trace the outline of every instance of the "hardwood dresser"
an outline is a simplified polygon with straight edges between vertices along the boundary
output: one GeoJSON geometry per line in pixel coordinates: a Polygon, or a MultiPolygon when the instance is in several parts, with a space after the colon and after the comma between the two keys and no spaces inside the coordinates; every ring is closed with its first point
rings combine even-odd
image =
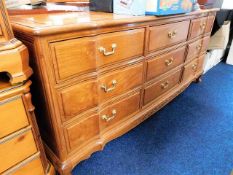
{"type": "Polygon", "coordinates": [[[205,54],[217,9],[192,12],[194,13],[165,17],[148,16],[144,17],[136,17],[94,12],[71,12],[55,14],[45,14],[12,16],[11,20],[15,34],[30,50],[31,64],[35,71],[34,81],[35,103],[38,110],[37,114],[42,136],[46,146],[46,151],[50,159],[61,174],[70,174],[72,169],[81,161],[89,157],[93,152],[102,150],[105,144],[115,138],[120,136],[139,124],[156,112],[187,88],[191,82],[199,78],[202,73],[202,66],[205,54]]]}
{"type": "Polygon", "coordinates": [[[30,86],[31,82],[26,80],[32,74],[32,70],[29,66],[29,56],[27,48],[19,41],[15,39],[9,23],[8,18],[3,1],[0,1],[0,75],[0,163],[0,175],[7,175],[11,174],[18,175],[46,175],[44,174],[53,175],[54,173],[46,157],[42,142],[40,136],[34,113],[34,107],[31,102],[30,86]]]}
{"type": "Polygon", "coordinates": [[[30,81],[26,83],[15,86],[11,86],[7,81],[1,79],[0,84],[0,163],[0,174],[5,175],[13,174],[16,175],[42,175],[46,174],[50,167],[46,158],[43,147],[38,130],[34,113],[34,107],[31,102],[31,98],[30,89],[31,82],[30,81]]]}

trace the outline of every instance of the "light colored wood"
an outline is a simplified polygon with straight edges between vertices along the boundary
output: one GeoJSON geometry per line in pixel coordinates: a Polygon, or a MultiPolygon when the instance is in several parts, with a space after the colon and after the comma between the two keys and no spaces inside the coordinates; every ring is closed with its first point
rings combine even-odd
{"type": "Polygon", "coordinates": [[[213,16],[208,16],[207,21],[207,25],[205,31],[205,33],[210,33],[212,30],[215,18],[214,14],[213,16]]]}
{"type": "Polygon", "coordinates": [[[147,81],[152,79],[165,73],[180,65],[184,62],[185,58],[186,45],[185,47],[179,48],[175,50],[165,54],[157,56],[147,61],[147,81]]]}
{"type": "Polygon", "coordinates": [[[210,40],[210,36],[207,36],[203,38],[202,42],[202,46],[201,53],[205,53],[208,48],[208,45],[210,40]]]}
{"type": "Polygon", "coordinates": [[[128,117],[133,114],[134,114],[139,111],[140,107],[140,93],[137,92],[137,93],[130,96],[118,102],[108,106],[102,110],[100,112],[100,124],[101,132],[105,132],[105,130],[111,128],[115,126],[117,127],[117,123],[120,122],[128,117]],[[113,117],[112,115],[113,110],[117,111],[116,112],[115,118],[111,118],[113,119],[108,121],[102,117],[105,115],[109,118],[109,117],[113,117]]]}
{"type": "Polygon", "coordinates": [[[150,30],[149,46],[149,50],[150,52],[153,51],[166,47],[182,42],[182,41],[186,41],[188,34],[189,29],[189,25],[190,21],[183,21],[181,22],[175,23],[158,26],[151,27],[150,30]],[[168,36],[171,34],[173,36],[168,36]]]}
{"type": "Polygon", "coordinates": [[[143,29],[134,29],[136,30],[131,30],[120,32],[116,32],[108,34],[98,36],[96,50],[97,48],[97,57],[98,65],[100,66],[104,66],[108,64],[111,64],[115,62],[142,56],[144,51],[144,40],[145,30],[143,29]],[[105,48],[107,52],[111,52],[112,50],[112,44],[116,44],[117,48],[116,46],[115,53],[113,54],[108,56],[104,56],[104,54],[98,50],[102,47],[105,48]]]}
{"type": "Polygon", "coordinates": [[[11,17],[13,27],[16,35],[28,46],[32,63],[35,73],[34,90],[39,94],[35,97],[37,106],[41,109],[38,114],[38,118],[41,128],[41,133],[46,145],[47,154],[60,174],[71,174],[71,170],[81,161],[88,158],[91,154],[104,148],[105,144],[129,131],[160,109],[187,88],[191,82],[198,78],[202,72],[197,72],[198,60],[198,54],[188,61],[186,58],[188,45],[198,40],[203,45],[203,38],[208,37],[209,33],[198,33],[194,38],[190,38],[192,28],[191,24],[197,19],[205,19],[209,16],[215,16],[216,9],[202,10],[186,14],[162,17],[146,16],[129,16],[95,12],[72,12],[53,14],[23,15],[11,17]],[[164,62],[171,56],[175,56],[174,62],[168,68],[164,67],[164,62]],[[195,72],[191,67],[196,63],[195,72]]]}
{"type": "Polygon", "coordinates": [[[57,79],[60,80],[67,78],[70,76],[77,75],[88,72],[96,70],[99,66],[103,66],[109,64],[119,61],[135,57],[142,56],[144,47],[144,29],[138,29],[134,30],[113,33],[102,35],[95,37],[87,37],[54,43],[50,45],[53,51],[54,49],[54,60],[55,70],[57,75],[57,79]],[[115,53],[108,55],[104,55],[103,51],[100,51],[100,47],[106,49],[106,53],[112,52],[113,48],[112,47],[113,43],[115,46],[116,44],[115,53]],[[66,51],[71,48],[76,48],[78,49],[73,49],[69,52],[66,51]]]}
{"type": "Polygon", "coordinates": [[[35,144],[33,136],[32,131],[27,131],[27,132],[20,135],[10,140],[6,140],[5,142],[0,143],[0,162],[2,162],[0,165],[0,173],[1,173],[7,170],[8,168],[13,166],[27,158],[37,152],[37,148],[35,144]]]}
{"type": "Polygon", "coordinates": [[[116,70],[118,71],[113,71],[110,73],[100,77],[99,82],[98,80],[99,97],[100,103],[102,103],[116,96],[127,92],[128,91],[141,85],[143,80],[143,67],[142,63],[137,64],[132,66],[128,66],[127,68],[116,70]],[[107,88],[111,88],[113,87],[112,83],[115,79],[117,83],[115,87],[112,91],[108,92],[105,91],[102,87],[102,86],[106,86],[107,88]]]}
{"type": "Polygon", "coordinates": [[[36,175],[43,175],[44,173],[43,167],[40,159],[38,158],[34,160],[33,160],[29,163],[26,165],[22,167],[12,174],[13,175],[27,175],[31,174],[36,175]]]}
{"type": "Polygon", "coordinates": [[[198,64],[197,71],[198,73],[203,71],[203,67],[204,61],[206,55],[204,54],[202,55],[198,58],[198,64]]]}
{"type": "Polygon", "coordinates": [[[202,47],[202,40],[198,40],[192,43],[188,44],[188,53],[186,59],[186,61],[197,58],[199,55],[201,51],[202,47]]]}
{"type": "Polygon", "coordinates": [[[182,80],[185,82],[187,82],[191,80],[193,80],[194,76],[195,77],[197,70],[198,66],[197,68],[198,64],[198,59],[196,59],[191,62],[192,63],[187,64],[184,68],[184,72],[182,80]]]}
{"type": "Polygon", "coordinates": [[[207,23],[207,17],[202,17],[204,18],[200,18],[193,20],[192,19],[191,25],[190,34],[189,38],[192,39],[201,35],[204,34],[207,23]]]}
{"type": "Polygon", "coordinates": [[[0,130],[0,139],[4,137],[29,125],[29,122],[25,110],[21,96],[15,98],[6,100],[4,101],[0,101],[0,109],[1,113],[0,122],[1,125],[0,130]]]}
{"type": "Polygon", "coordinates": [[[64,116],[68,119],[73,117],[89,109],[96,107],[98,104],[97,84],[97,82],[95,81],[87,81],[89,82],[80,83],[76,85],[74,85],[68,88],[61,91],[61,100],[64,112],[64,116]],[[66,102],[69,101],[69,103],[66,102]]]}
{"type": "Polygon", "coordinates": [[[151,101],[157,98],[174,87],[180,83],[182,70],[178,70],[167,77],[145,88],[144,105],[148,104],[151,101]]]}
{"type": "Polygon", "coordinates": [[[93,115],[95,116],[91,116],[86,119],[85,119],[80,122],[73,124],[73,125],[66,128],[69,142],[69,149],[72,150],[83,145],[83,146],[90,141],[90,140],[99,135],[99,116],[97,115],[93,115]]]}

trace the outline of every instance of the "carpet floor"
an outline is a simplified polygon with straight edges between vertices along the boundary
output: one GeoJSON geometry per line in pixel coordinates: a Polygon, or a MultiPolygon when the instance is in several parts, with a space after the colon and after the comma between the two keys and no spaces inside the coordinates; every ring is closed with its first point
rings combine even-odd
{"type": "Polygon", "coordinates": [[[183,93],[152,117],[125,135],[107,144],[103,151],[93,154],[91,158],[80,163],[73,171],[73,175],[229,175],[233,167],[233,66],[231,66],[221,63],[206,74],[203,78],[203,82],[199,84],[193,84],[183,93]]]}

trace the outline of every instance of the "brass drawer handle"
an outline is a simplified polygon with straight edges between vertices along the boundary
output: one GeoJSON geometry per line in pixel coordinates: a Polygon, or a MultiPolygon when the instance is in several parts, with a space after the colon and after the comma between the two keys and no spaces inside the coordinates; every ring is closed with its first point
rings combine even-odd
{"type": "Polygon", "coordinates": [[[168,33],[168,37],[172,39],[173,38],[177,35],[177,31],[176,30],[172,32],[170,32],[168,33]]]}
{"type": "Polygon", "coordinates": [[[99,50],[102,54],[103,53],[104,56],[109,56],[114,54],[117,47],[117,44],[113,43],[112,46],[112,51],[108,52],[106,50],[104,47],[100,47],[99,50]]]}
{"type": "Polygon", "coordinates": [[[110,122],[112,120],[116,117],[117,112],[114,108],[114,110],[112,110],[112,116],[104,115],[103,114],[102,119],[106,121],[106,122],[110,122]]]}
{"type": "Polygon", "coordinates": [[[112,91],[116,88],[117,82],[118,81],[114,80],[112,82],[112,87],[110,88],[107,87],[107,85],[103,85],[102,84],[101,89],[105,90],[103,91],[107,93],[112,91]]]}
{"type": "Polygon", "coordinates": [[[202,23],[201,25],[200,23],[200,27],[203,31],[205,29],[206,25],[206,23],[202,23]]]}
{"type": "Polygon", "coordinates": [[[197,47],[196,47],[198,51],[200,51],[202,46],[200,43],[197,47]]]}
{"type": "Polygon", "coordinates": [[[163,89],[167,89],[169,85],[169,81],[165,81],[167,82],[161,84],[161,88],[163,89]]]}
{"type": "Polygon", "coordinates": [[[193,64],[192,67],[192,68],[195,72],[197,69],[197,64],[193,64]]]}
{"type": "Polygon", "coordinates": [[[173,65],[172,64],[174,60],[174,58],[172,58],[165,60],[166,67],[167,66],[173,65]]]}

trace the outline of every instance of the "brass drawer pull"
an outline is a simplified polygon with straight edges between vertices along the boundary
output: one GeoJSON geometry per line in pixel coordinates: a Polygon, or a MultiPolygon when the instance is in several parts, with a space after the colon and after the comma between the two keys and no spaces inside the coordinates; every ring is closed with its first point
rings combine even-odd
{"type": "Polygon", "coordinates": [[[206,25],[206,23],[202,23],[201,25],[200,23],[200,27],[203,31],[205,29],[206,25]]]}
{"type": "Polygon", "coordinates": [[[197,47],[196,47],[198,51],[200,51],[202,46],[200,43],[197,47]]]}
{"type": "Polygon", "coordinates": [[[163,89],[167,89],[169,85],[169,81],[165,81],[167,82],[161,84],[161,88],[163,89]]]}
{"type": "Polygon", "coordinates": [[[111,121],[112,120],[116,117],[117,112],[114,108],[114,110],[112,110],[112,116],[104,115],[103,114],[102,119],[106,121],[107,122],[111,121]]]}
{"type": "Polygon", "coordinates": [[[176,30],[172,32],[170,32],[168,33],[168,37],[172,39],[173,38],[177,35],[177,31],[176,30]]]}
{"type": "Polygon", "coordinates": [[[195,72],[197,69],[197,64],[193,64],[192,67],[192,68],[195,72]]]}
{"type": "Polygon", "coordinates": [[[112,51],[108,52],[106,50],[104,47],[100,47],[99,50],[102,54],[103,53],[104,56],[109,56],[114,54],[117,47],[117,44],[113,43],[112,46],[112,51]]]}
{"type": "Polygon", "coordinates": [[[105,92],[107,93],[112,91],[116,88],[117,82],[118,81],[114,80],[112,82],[112,87],[110,88],[107,87],[107,85],[102,85],[101,87],[104,91],[105,92]]]}
{"type": "Polygon", "coordinates": [[[174,58],[172,58],[165,60],[166,67],[167,66],[173,65],[172,64],[174,60],[174,58]]]}

